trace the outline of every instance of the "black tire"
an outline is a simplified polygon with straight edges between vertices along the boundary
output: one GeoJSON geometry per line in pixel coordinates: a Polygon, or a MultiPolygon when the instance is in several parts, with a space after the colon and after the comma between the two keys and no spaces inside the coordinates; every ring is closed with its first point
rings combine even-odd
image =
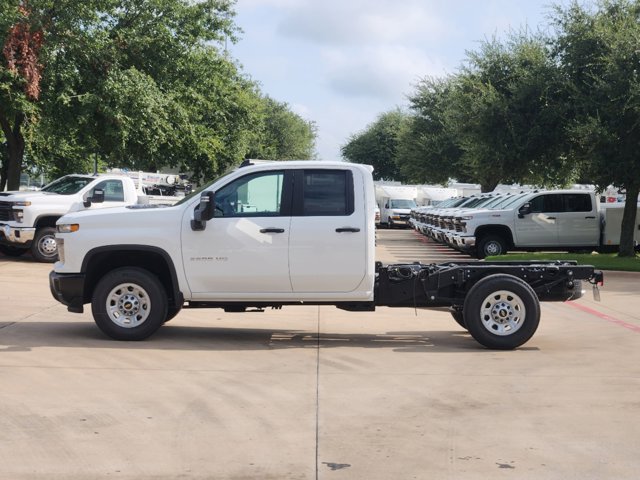
{"type": "Polygon", "coordinates": [[[164,322],[168,322],[178,315],[182,309],[182,305],[181,305],[177,307],[173,306],[169,306],[167,309],[167,314],[166,318],[164,322]]]}
{"type": "Polygon", "coordinates": [[[93,293],[92,306],[92,313],[97,326],[107,335],[117,340],[123,340],[136,341],[145,339],[157,331],[165,322],[168,317],[167,297],[166,292],[158,278],[146,270],[135,267],[123,267],[110,272],[99,281],[93,293]]]}
{"type": "Polygon", "coordinates": [[[488,256],[493,256],[502,255],[507,253],[507,245],[505,241],[502,237],[495,235],[488,235],[481,238],[477,245],[476,255],[478,259],[483,259],[488,256]]]}
{"type": "Polygon", "coordinates": [[[465,323],[464,318],[463,310],[459,308],[455,308],[451,307],[450,312],[453,318],[457,323],[460,326],[466,330],[467,328],[465,323]]]}
{"type": "Polygon", "coordinates": [[[37,229],[31,247],[31,253],[35,260],[44,263],[52,263],[58,260],[58,252],[55,237],[56,229],[53,227],[44,227],[37,229]]]}
{"type": "Polygon", "coordinates": [[[467,294],[464,303],[464,319],[466,327],[476,341],[488,348],[503,350],[515,349],[528,341],[538,328],[540,317],[540,305],[536,294],[527,283],[514,276],[503,274],[496,274],[484,278],[474,285],[467,294]]]}
{"type": "Polygon", "coordinates": [[[4,254],[5,256],[14,257],[18,257],[22,255],[28,251],[28,248],[24,248],[12,246],[10,245],[0,244],[0,253],[4,254]]]}

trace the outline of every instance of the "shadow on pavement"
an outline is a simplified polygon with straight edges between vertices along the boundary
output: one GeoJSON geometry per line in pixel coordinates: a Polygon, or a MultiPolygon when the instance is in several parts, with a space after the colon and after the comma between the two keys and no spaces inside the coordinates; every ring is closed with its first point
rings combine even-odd
{"type": "MultiPolygon", "coordinates": [[[[282,329],[228,328],[170,325],[164,326],[150,338],[141,342],[123,342],[112,340],[101,333],[93,323],[71,322],[18,322],[6,325],[0,331],[0,353],[26,351],[39,347],[123,349],[140,350],[228,351],[316,348],[366,348],[387,349],[400,353],[441,353],[463,351],[490,351],[483,348],[465,331],[395,331],[382,334],[317,333],[309,331],[282,329]]],[[[524,347],[520,350],[538,350],[524,347]]]]}

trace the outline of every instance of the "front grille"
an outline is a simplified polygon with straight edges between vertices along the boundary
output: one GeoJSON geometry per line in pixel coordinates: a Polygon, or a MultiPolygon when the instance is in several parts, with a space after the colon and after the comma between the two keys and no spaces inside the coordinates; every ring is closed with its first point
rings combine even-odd
{"type": "Polygon", "coordinates": [[[0,201],[0,221],[13,221],[14,219],[12,207],[12,202],[0,201]]]}

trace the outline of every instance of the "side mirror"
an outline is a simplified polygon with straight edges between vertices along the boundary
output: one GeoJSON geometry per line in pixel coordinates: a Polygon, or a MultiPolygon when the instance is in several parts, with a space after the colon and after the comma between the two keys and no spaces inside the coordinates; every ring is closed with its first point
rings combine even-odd
{"type": "Polygon", "coordinates": [[[530,213],[531,213],[531,204],[527,202],[519,208],[518,213],[518,218],[524,218],[524,216],[530,213]]]}
{"type": "Polygon", "coordinates": [[[103,203],[105,198],[105,194],[103,189],[95,189],[93,192],[93,196],[86,199],[83,204],[85,208],[89,208],[92,204],[93,203],[103,203]]]}
{"type": "Polygon", "coordinates": [[[191,222],[191,228],[195,231],[201,231],[205,230],[207,221],[214,217],[214,192],[209,191],[201,193],[200,202],[194,211],[194,218],[191,222]]]}

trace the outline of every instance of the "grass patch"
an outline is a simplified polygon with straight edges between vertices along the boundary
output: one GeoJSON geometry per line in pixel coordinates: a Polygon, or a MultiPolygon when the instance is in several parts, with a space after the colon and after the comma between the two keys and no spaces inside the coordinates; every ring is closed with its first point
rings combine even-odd
{"type": "Polygon", "coordinates": [[[640,272],[640,256],[636,255],[635,258],[618,257],[616,253],[608,254],[602,254],[596,253],[588,254],[554,253],[537,252],[535,253],[512,253],[500,256],[487,257],[486,261],[513,261],[530,260],[534,261],[553,260],[576,260],[578,264],[587,265],[592,265],[597,269],[604,270],[640,272]]]}

